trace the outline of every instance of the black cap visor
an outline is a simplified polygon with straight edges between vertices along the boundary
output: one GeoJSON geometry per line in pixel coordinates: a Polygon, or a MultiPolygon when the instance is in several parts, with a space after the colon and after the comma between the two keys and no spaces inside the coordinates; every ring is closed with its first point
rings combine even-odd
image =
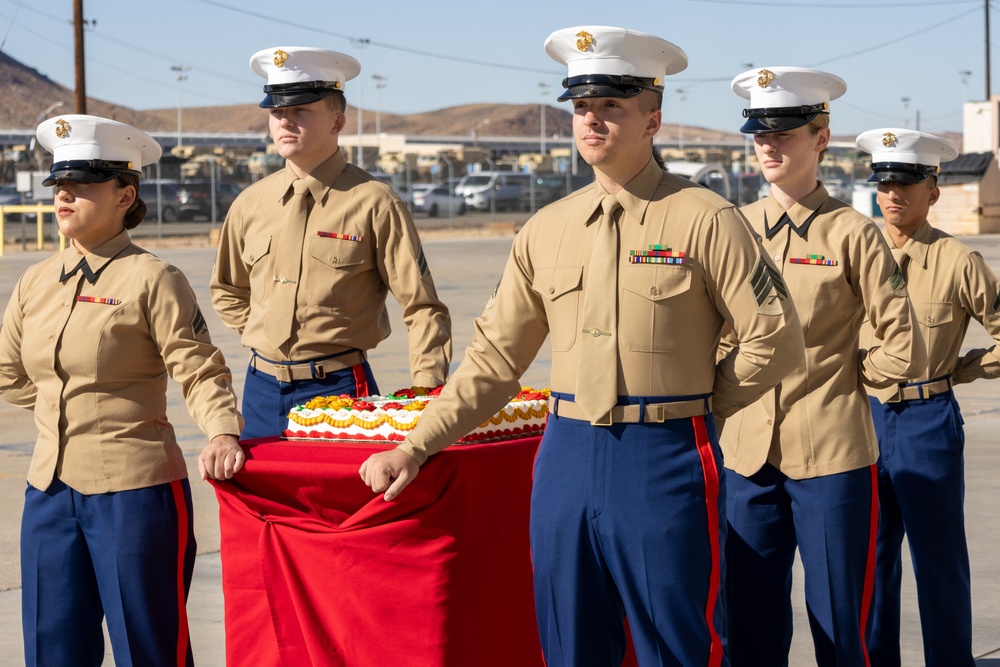
{"type": "Polygon", "coordinates": [[[794,107],[743,109],[743,115],[747,120],[740,129],[741,134],[756,134],[769,133],[790,130],[807,124],[811,121],[820,113],[828,113],[827,104],[819,104],[794,107]]]}
{"type": "Polygon", "coordinates": [[[130,163],[126,161],[82,160],[71,160],[53,164],[50,173],[42,183],[46,187],[55,185],[59,181],[69,181],[85,183],[92,183],[105,182],[114,178],[119,174],[126,173],[141,176],[141,171],[129,168],[130,163]]]}
{"type": "Polygon", "coordinates": [[[938,168],[933,166],[906,163],[882,162],[869,165],[873,171],[867,182],[913,184],[923,182],[927,177],[938,173],[938,168]]]}
{"type": "Polygon", "coordinates": [[[556,100],[562,102],[570,99],[599,97],[628,98],[637,96],[645,90],[663,91],[663,87],[655,85],[655,79],[644,77],[637,77],[626,75],[600,75],[594,74],[569,77],[563,80],[562,84],[566,89],[556,100]]]}
{"type": "Polygon", "coordinates": [[[337,92],[341,92],[336,82],[315,81],[301,83],[268,85],[264,86],[265,98],[258,105],[262,108],[279,108],[306,105],[324,99],[337,92]]]}

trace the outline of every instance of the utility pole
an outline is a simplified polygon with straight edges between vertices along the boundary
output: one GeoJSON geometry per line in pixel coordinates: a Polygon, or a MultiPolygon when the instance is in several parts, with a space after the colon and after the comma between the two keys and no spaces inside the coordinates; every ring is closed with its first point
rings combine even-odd
{"type": "Polygon", "coordinates": [[[73,4],[74,10],[74,36],[75,58],[75,112],[79,114],[86,114],[86,96],[84,42],[83,0],[74,0],[73,4]]]}
{"type": "Polygon", "coordinates": [[[990,13],[989,0],[984,0],[985,22],[985,91],[985,101],[989,101],[991,96],[990,71],[990,28],[989,23],[990,13]]]}

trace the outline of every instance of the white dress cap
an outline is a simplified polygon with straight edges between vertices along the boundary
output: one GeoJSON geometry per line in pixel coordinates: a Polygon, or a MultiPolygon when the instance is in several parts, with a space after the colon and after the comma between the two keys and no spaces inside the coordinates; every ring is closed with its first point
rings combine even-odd
{"type": "Polygon", "coordinates": [[[54,156],[51,172],[44,184],[49,186],[57,180],[72,180],[84,182],[100,182],[109,180],[119,173],[129,173],[141,175],[141,168],[158,161],[162,152],[160,145],[147,133],[121,122],[95,116],[74,114],[50,118],[41,123],[36,130],[37,141],[54,156]]]}
{"type": "Polygon", "coordinates": [[[284,46],[270,48],[259,51],[252,56],[249,63],[252,71],[267,80],[264,91],[268,96],[260,103],[260,107],[271,108],[307,104],[324,98],[337,91],[343,91],[345,82],[356,77],[361,71],[360,63],[349,55],[321,48],[284,46]]]}
{"type": "Polygon", "coordinates": [[[687,67],[687,56],[679,47],[661,38],[634,30],[604,26],[580,26],[556,31],[546,39],[545,49],[549,56],[568,67],[568,77],[562,82],[567,91],[559,97],[560,101],[580,97],[633,97],[648,89],[663,91],[664,76],[678,73],[687,67]]]}
{"type": "Polygon", "coordinates": [[[871,169],[873,173],[868,181],[911,183],[921,182],[929,175],[936,175],[940,170],[941,163],[955,159],[959,153],[955,146],[945,139],[923,132],[900,128],[882,128],[867,131],[858,136],[856,140],[858,147],[872,155],[871,169]]]}
{"type": "Polygon", "coordinates": [[[743,115],[749,119],[740,130],[745,133],[764,133],[793,129],[809,122],[819,113],[829,113],[829,102],[844,95],[847,88],[845,81],[836,75],[817,70],[798,67],[766,67],[747,71],[735,77],[731,84],[733,91],[750,102],[743,115]]]}

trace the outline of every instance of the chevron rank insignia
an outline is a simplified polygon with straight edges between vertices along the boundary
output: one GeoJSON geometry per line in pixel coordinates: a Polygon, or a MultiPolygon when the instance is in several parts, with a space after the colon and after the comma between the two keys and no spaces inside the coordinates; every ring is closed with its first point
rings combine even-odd
{"type": "Polygon", "coordinates": [[[889,279],[891,290],[895,293],[906,289],[906,283],[901,270],[898,264],[894,264],[894,269],[889,279]]]}
{"type": "Polygon", "coordinates": [[[780,273],[766,262],[763,257],[760,257],[757,265],[749,281],[755,298],[757,310],[760,314],[777,315],[783,313],[783,308],[781,301],[788,297],[787,288],[780,273]]]}
{"type": "Polygon", "coordinates": [[[199,307],[196,307],[195,315],[192,322],[192,328],[197,335],[208,333],[207,323],[199,307]]]}

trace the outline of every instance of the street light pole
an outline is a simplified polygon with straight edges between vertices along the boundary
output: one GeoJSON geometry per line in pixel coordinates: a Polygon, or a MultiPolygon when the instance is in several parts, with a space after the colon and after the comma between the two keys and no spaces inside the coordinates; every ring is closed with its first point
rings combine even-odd
{"type": "Polygon", "coordinates": [[[376,95],[375,100],[375,111],[376,123],[375,127],[376,139],[376,166],[381,157],[381,139],[380,116],[380,91],[386,87],[385,81],[387,81],[388,77],[380,74],[373,74],[372,77],[375,82],[376,95]]]}
{"type": "Polygon", "coordinates": [[[678,94],[678,116],[679,120],[678,124],[679,132],[679,137],[678,144],[679,150],[683,152],[684,148],[684,132],[683,109],[683,103],[686,98],[686,90],[682,88],[678,88],[676,91],[678,94]]]}
{"type": "Polygon", "coordinates": [[[972,70],[960,70],[959,73],[963,87],[963,102],[968,102],[968,85],[969,79],[972,74],[972,70]]]}
{"type": "MultiPolygon", "coordinates": [[[[357,156],[357,165],[364,170],[363,137],[363,113],[362,109],[363,101],[363,79],[359,78],[358,83],[357,125],[357,135],[358,139],[357,156]]],[[[358,60],[361,61],[361,50],[369,44],[370,40],[366,38],[350,39],[353,46],[358,49],[358,60]]]]}
{"type": "Polygon", "coordinates": [[[189,66],[181,66],[175,65],[170,68],[173,72],[177,72],[178,92],[177,117],[177,145],[179,148],[182,144],[182,82],[188,78],[185,73],[193,69],[189,66]]]}
{"type": "Polygon", "coordinates": [[[909,116],[908,112],[909,102],[912,100],[908,97],[902,97],[901,101],[903,105],[904,114],[903,123],[903,127],[906,128],[909,126],[909,116]]]}
{"type": "Polygon", "coordinates": [[[548,97],[550,89],[550,84],[543,82],[538,84],[542,94],[543,100],[540,106],[540,153],[543,159],[546,151],[546,144],[545,140],[546,136],[546,105],[545,101],[548,97]]]}

